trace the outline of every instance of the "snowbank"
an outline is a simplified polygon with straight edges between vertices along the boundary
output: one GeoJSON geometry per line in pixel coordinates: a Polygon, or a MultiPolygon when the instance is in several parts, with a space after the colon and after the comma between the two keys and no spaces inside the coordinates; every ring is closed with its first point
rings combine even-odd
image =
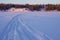
{"type": "Polygon", "coordinates": [[[28,12],[28,9],[26,8],[12,8],[6,11],[10,12],[28,12]]]}

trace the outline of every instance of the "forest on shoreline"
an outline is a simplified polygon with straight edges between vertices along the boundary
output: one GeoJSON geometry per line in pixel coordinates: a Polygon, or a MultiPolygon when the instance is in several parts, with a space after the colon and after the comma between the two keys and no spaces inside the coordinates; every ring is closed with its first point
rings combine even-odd
{"type": "Polygon", "coordinates": [[[47,11],[51,11],[55,10],[60,11],[60,4],[55,4],[57,5],[51,4],[38,4],[34,5],[26,4],[25,5],[21,4],[0,4],[0,10],[2,11],[3,10],[7,10],[11,8],[26,8],[30,10],[31,11],[35,11],[33,10],[39,11],[43,10],[47,11]]]}

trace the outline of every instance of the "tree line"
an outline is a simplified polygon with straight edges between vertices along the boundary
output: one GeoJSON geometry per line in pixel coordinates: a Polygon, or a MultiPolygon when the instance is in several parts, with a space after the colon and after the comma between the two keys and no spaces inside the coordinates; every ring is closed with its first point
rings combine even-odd
{"type": "Polygon", "coordinates": [[[51,4],[42,4],[44,5],[41,4],[37,5],[39,4],[34,5],[26,4],[27,5],[19,4],[0,4],[0,10],[4,10],[4,11],[9,9],[12,8],[27,8],[31,11],[36,11],[34,10],[39,11],[43,10],[47,11],[56,10],[60,11],[60,4],[55,4],[57,5],[51,4]]]}

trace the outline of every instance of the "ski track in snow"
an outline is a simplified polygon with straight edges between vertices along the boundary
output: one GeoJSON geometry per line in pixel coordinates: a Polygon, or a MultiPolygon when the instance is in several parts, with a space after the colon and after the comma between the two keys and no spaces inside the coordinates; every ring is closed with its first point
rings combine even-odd
{"type": "Polygon", "coordinates": [[[49,12],[43,15],[43,13],[39,14],[36,13],[35,14],[32,14],[33,12],[29,14],[26,13],[25,14],[19,14],[19,13],[17,15],[15,14],[16,16],[13,17],[12,20],[7,24],[7,26],[4,28],[4,30],[0,36],[0,40],[52,40],[53,39],[48,36],[48,35],[46,35],[45,33],[43,33],[37,30],[36,28],[33,27],[28,25],[29,25],[24,23],[23,19],[24,20],[23,18],[25,17],[30,18],[26,16],[23,16],[27,14],[29,16],[33,17],[31,19],[33,19],[34,17],[39,17],[39,16],[47,16],[48,17],[48,15],[51,16],[53,15],[53,17],[57,16],[60,13],[58,12],[59,13],[54,15],[54,13],[53,14],[48,14],[49,12]],[[32,15],[31,14],[32,14],[32,15]]]}
{"type": "MultiPolygon", "coordinates": [[[[14,36],[12,35],[11,34],[9,35],[9,33],[13,31],[14,33],[12,33],[12,34],[15,34],[14,37],[17,35],[15,34],[16,32],[14,32],[14,31],[17,31],[19,39],[18,40],[53,40],[49,38],[46,39],[46,36],[45,36],[45,39],[43,38],[44,37],[44,35],[46,35],[46,34],[43,34],[43,35],[40,34],[40,35],[37,34],[37,32],[35,33],[33,32],[33,30],[30,29],[29,26],[26,25],[21,21],[21,16],[19,22],[18,22],[18,19],[15,17],[11,20],[11,22],[8,24],[8,26],[5,28],[5,30],[3,31],[3,33],[2,33],[2,39],[1,40],[17,40],[17,39],[12,37],[10,38],[10,36],[14,36]],[[27,37],[27,39],[24,39],[24,37],[21,37],[25,35],[25,37],[27,37]],[[21,28],[18,30],[19,27],[21,28]],[[23,35],[23,33],[25,34],[23,35]],[[21,26],[21,25],[23,25],[21,26]],[[20,25],[20,26],[19,25],[20,25]]],[[[32,29],[34,29],[34,31],[36,31],[33,27],[32,29]]]]}

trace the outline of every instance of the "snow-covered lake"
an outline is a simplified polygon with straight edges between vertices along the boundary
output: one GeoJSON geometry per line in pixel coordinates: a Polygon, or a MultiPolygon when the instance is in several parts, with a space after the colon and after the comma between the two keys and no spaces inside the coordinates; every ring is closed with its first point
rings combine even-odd
{"type": "Polygon", "coordinates": [[[0,40],[60,40],[60,12],[55,12],[51,11],[53,12],[0,12],[0,40]]]}

